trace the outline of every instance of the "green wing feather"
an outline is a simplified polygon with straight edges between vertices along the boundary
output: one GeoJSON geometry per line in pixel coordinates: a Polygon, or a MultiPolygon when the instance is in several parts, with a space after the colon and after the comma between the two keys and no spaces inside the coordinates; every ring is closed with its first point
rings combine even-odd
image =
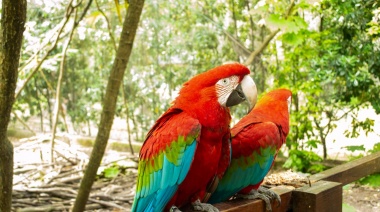
{"type": "Polygon", "coordinates": [[[180,110],[176,109],[172,109],[167,112],[158,120],[149,133],[140,152],[140,158],[138,170],[138,179],[135,198],[131,211],[163,211],[166,205],[175,193],[182,182],[185,178],[190,168],[195,152],[200,133],[201,126],[198,121],[180,110]]]}

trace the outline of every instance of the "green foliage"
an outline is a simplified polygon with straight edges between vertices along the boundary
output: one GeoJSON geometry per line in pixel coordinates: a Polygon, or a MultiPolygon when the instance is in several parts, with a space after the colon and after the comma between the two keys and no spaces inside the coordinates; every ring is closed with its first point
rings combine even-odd
{"type": "MultiPolygon", "coordinates": [[[[130,152],[130,145],[124,142],[120,142],[116,141],[118,142],[113,142],[109,144],[110,149],[121,152],[130,152]]],[[[135,152],[139,152],[141,148],[141,145],[136,145],[132,144],[133,151],[135,152]]]]}
{"type": "Polygon", "coordinates": [[[119,167],[111,167],[104,169],[104,177],[107,178],[112,178],[110,179],[117,177],[117,176],[120,172],[121,171],[117,168],[119,167]]]}
{"type": "Polygon", "coordinates": [[[342,206],[342,211],[345,212],[356,212],[356,211],[355,207],[352,206],[346,203],[343,203],[342,206]]]}
{"type": "Polygon", "coordinates": [[[380,59],[377,53],[379,50],[372,37],[366,34],[366,29],[368,28],[368,24],[372,19],[374,6],[379,5],[374,1],[358,2],[351,0],[335,6],[332,4],[338,1],[333,1],[330,3],[325,2],[324,6],[326,7],[327,14],[335,14],[339,16],[330,16],[330,21],[326,27],[329,27],[328,31],[333,35],[331,30],[336,30],[340,33],[335,33],[335,38],[340,42],[341,46],[338,50],[339,56],[337,63],[330,64],[336,69],[338,74],[336,76],[345,81],[346,89],[342,89],[340,93],[343,100],[348,102],[351,97],[358,97],[363,102],[372,99],[371,103],[374,104],[376,102],[373,98],[371,91],[377,90],[376,81],[379,77],[378,68],[378,63],[380,59]],[[361,92],[365,90],[369,92],[361,92]],[[342,17],[338,19],[335,17],[342,17]]]}
{"type": "MultiPolygon", "coordinates": [[[[359,120],[357,114],[360,109],[370,104],[378,112],[379,99],[372,96],[379,88],[379,72],[375,70],[380,58],[378,53],[379,49],[374,37],[368,36],[366,29],[370,21],[374,18],[373,13],[374,6],[378,4],[374,1],[358,1],[350,0],[345,2],[337,1],[322,1],[320,5],[308,6],[308,10],[314,13],[313,17],[324,16],[320,19],[321,24],[317,30],[308,30],[301,28],[296,32],[288,32],[279,37],[283,43],[284,57],[282,64],[270,63],[268,65],[278,77],[274,79],[275,87],[290,87],[294,93],[292,104],[294,109],[291,114],[291,131],[287,144],[289,148],[303,151],[305,149],[314,149],[321,144],[324,150],[324,159],[328,156],[326,144],[327,135],[335,129],[339,120],[348,117],[352,118],[351,128],[346,130],[345,136],[352,138],[357,137],[363,132],[367,134],[373,131],[374,121],[369,118],[365,120],[359,120]]],[[[302,167],[303,155],[296,154],[288,156],[293,160],[288,161],[287,167],[302,167]]],[[[285,24],[279,15],[272,17],[271,23],[285,24]]]]}
{"type": "Polygon", "coordinates": [[[353,152],[358,151],[365,151],[364,145],[356,145],[352,146],[345,146],[344,148],[349,151],[353,152]]]}
{"type": "Polygon", "coordinates": [[[372,11],[373,15],[372,19],[371,20],[368,24],[369,28],[367,30],[368,35],[372,36],[377,37],[380,35],[380,7],[372,11]]]}
{"type": "MultiPolygon", "coordinates": [[[[363,178],[359,180],[359,184],[360,183],[364,185],[368,185],[374,187],[380,187],[380,175],[378,172],[377,174],[373,174],[363,178]]],[[[372,153],[380,152],[380,142],[374,145],[373,148],[368,151],[369,154],[374,154],[372,153]]]]}
{"type": "Polygon", "coordinates": [[[298,35],[299,34],[292,32],[288,32],[290,33],[286,33],[282,35],[282,41],[287,44],[295,46],[302,44],[303,40],[302,36],[298,35]]]}
{"type": "Polygon", "coordinates": [[[307,27],[307,23],[300,17],[296,16],[292,16],[286,19],[277,14],[270,14],[266,21],[267,21],[268,24],[273,27],[280,28],[283,32],[296,33],[300,30],[302,29],[306,29],[307,27]]]}
{"type": "Polygon", "coordinates": [[[100,167],[98,171],[97,177],[99,178],[112,179],[116,178],[119,174],[121,174],[125,173],[125,167],[119,165],[115,163],[108,167],[100,167]]]}
{"type": "Polygon", "coordinates": [[[35,135],[31,132],[27,130],[22,130],[18,129],[8,128],[7,132],[7,136],[9,137],[18,138],[16,139],[28,138],[33,136],[35,135]]]}
{"type": "Polygon", "coordinates": [[[380,152],[380,142],[375,144],[374,145],[372,149],[367,152],[371,153],[380,152]]]}
{"type": "MultiPolygon", "coordinates": [[[[328,156],[326,144],[327,137],[337,126],[338,121],[352,117],[351,127],[346,130],[345,137],[356,138],[361,133],[373,133],[374,121],[370,119],[361,120],[357,114],[361,108],[372,107],[380,114],[380,79],[379,2],[374,0],[363,1],[353,0],[324,0],[312,5],[304,0],[298,1],[290,11],[289,2],[272,0],[260,1],[178,1],[170,0],[161,2],[148,0],[145,4],[140,24],[117,105],[116,116],[128,119],[133,141],[143,141],[146,133],[155,121],[170,105],[182,84],[196,74],[228,61],[244,62],[249,54],[260,47],[265,38],[278,27],[281,31],[249,66],[260,93],[274,88],[283,87],[292,89],[291,128],[286,145],[290,153],[286,166],[305,172],[317,172],[324,169],[319,163],[322,159],[312,151],[321,146],[325,150],[323,160],[328,156]]],[[[64,85],[62,89],[62,100],[66,118],[73,123],[73,128],[78,134],[89,133],[89,128],[98,122],[106,83],[114,59],[115,49],[112,36],[117,43],[121,26],[119,18],[124,16],[126,11],[119,1],[112,2],[99,0],[99,6],[107,18],[95,7],[91,7],[77,28],[66,58],[64,85]]],[[[55,34],[65,14],[67,1],[62,0],[62,4],[48,5],[31,2],[28,6],[28,16],[21,60],[20,83],[26,80],[53,43],[55,34]]],[[[23,120],[39,115],[45,127],[50,125],[52,107],[63,45],[66,41],[69,27],[65,27],[59,41],[17,99],[13,109],[22,115],[23,120]]],[[[244,107],[233,107],[234,121],[246,113],[244,107]]],[[[346,147],[347,150],[360,152],[362,147],[346,147]]],[[[80,4],[77,11],[83,11],[86,5],[80,4]]]]}
{"type": "Polygon", "coordinates": [[[93,146],[95,142],[92,138],[78,138],[77,140],[78,144],[82,145],[80,146],[89,147],[93,147],[93,146]]]}
{"type": "Polygon", "coordinates": [[[317,163],[317,162],[321,162],[323,160],[320,156],[313,152],[312,151],[298,150],[294,149],[296,150],[290,150],[289,152],[289,156],[284,165],[285,168],[290,168],[294,170],[303,172],[312,173],[316,173],[322,171],[326,169],[327,168],[322,165],[317,163]]]}
{"type": "Polygon", "coordinates": [[[372,148],[372,149],[367,150],[364,146],[365,145],[353,145],[342,147],[345,149],[353,153],[359,153],[359,154],[352,156],[352,154],[349,158],[349,160],[353,160],[361,158],[365,156],[366,155],[372,154],[380,151],[380,143],[376,143],[372,148]]]}
{"type": "Polygon", "coordinates": [[[373,174],[363,178],[358,181],[360,184],[364,185],[368,185],[374,187],[380,187],[380,173],[376,173],[378,174],[373,174]]]}

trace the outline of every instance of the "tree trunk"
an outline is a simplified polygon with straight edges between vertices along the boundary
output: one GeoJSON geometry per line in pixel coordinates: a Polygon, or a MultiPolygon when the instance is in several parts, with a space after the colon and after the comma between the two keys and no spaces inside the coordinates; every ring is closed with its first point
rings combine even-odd
{"type": "Polygon", "coordinates": [[[123,78],[128,61],[132,50],[134,38],[136,33],[140,17],[144,3],[144,0],[130,0],[128,9],[124,21],[117,53],[113,65],[108,82],[106,92],[104,97],[103,106],[98,132],[93,149],[91,154],[89,163],[87,167],[79,189],[78,194],[73,207],[73,212],[79,212],[84,211],[86,203],[88,199],[91,188],[95,179],[98,168],[99,167],[106,148],[114,117],[118,93],[120,89],[120,85],[123,78]]]}
{"type": "Polygon", "coordinates": [[[26,0],[2,0],[2,7],[0,36],[0,211],[11,211],[12,197],[13,171],[13,146],[7,137],[7,130],[11,112],[15,97],[15,92],[18,74],[19,61],[25,21],[26,21],[26,9],[27,5],[26,0]]]}

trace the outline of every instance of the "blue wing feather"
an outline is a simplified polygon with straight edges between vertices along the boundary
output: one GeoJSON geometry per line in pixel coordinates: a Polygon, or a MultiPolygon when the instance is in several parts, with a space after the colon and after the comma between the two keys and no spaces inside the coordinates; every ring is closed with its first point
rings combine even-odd
{"type": "Polygon", "coordinates": [[[163,211],[165,207],[177,190],[179,185],[182,183],[190,169],[195,153],[200,132],[200,125],[198,121],[179,111],[171,111],[159,119],[156,124],[148,134],[147,138],[140,153],[139,173],[135,198],[132,207],[132,211],[140,212],[141,211],[150,211],[154,212],[163,211]],[[175,129],[173,129],[173,123],[178,123],[175,129]],[[157,151],[152,148],[161,148],[161,151],[157,151]],[[145,154],[152,155],[151,157],[145,157],[145,154]],[[163,142],[162,147],[157,146],[163,142]],[[156,151],[156,154],[151,154],[156,151]]]}
{"type": "Polygon", "coordinates": [[[183,182],[189,170],[194,157],[195,152],[196,148],[195,141],[194,144],[190,146],[186,147],[185,151],[184,152],[184,157],[183,157],[186,162],[187,163],[183,163],[183,167],[180,171],[180,174],[178,178],[178,182],[183,182]],[[191,160],[188,159],[192,158],[191,159],[191,160]]]}
{"type": "MultiPolygon", "coordinates": [[[[248,168],[244,169],[241,168],[235,169],[233,173],[225,173],[230,175],[229,180],[223,180],[224,178],[220,181],[217,188],[209,200],[209,203],[213,204],[227,200],[232,196],[244,188],[249,185],[254,185],[260,182],[265,176],[268,172],[273,162],[274,157],[270,156],[264,166],[260,166],[257,162],[248,168]]],[[[234,160],[232,160],[231,164],[233,167],[234,160]]]]}
{"type": "Polygon", "coordinates": [[[143,184],[146,183],[146,179],[151,179],[151,184],[147,187],[143,188],[140,193],[137,193],[135,199],[132,209],[132,211],[162,211],[177,190],[178,189],[178,185],[182,183],[188,172],[190,168],[192,161],[192,157],[194,156],[196,148],[196,143],[195,139],[193,143],[184,150],[185,155],[178,166],[175,165],[168,160],[165,155],[164,158],[163,169],[154,172],[150,174],[149,178],[145,177],[143,184]],[[185,159],[188,155],[190,159],[185,159]]]}
{"type": "Polygon", "coordinates": [[[272,123],[263,125],[259,124],[252,125],[248,128],[240,132],[241,134],[235,135],[232,141],[232,152],[239,150],[239,151],[243,150],[250,153],[247,155],[237,155],[234,153],[229,167],[220,181],[217,188],[210,198],[208,202],[213,204],[227,200],[232,196],[244,188],[250,185],[254,185],[261,182],[271,168],[276,153],[277,141],[279,137],[278,127],[272,123]],[[257,130],[265,130],[266,132],[261,135],[257,135],[257,130]]]}

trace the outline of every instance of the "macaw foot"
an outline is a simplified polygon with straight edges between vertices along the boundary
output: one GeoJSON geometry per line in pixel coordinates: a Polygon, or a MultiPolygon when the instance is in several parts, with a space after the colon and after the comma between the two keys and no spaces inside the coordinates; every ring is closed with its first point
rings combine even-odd
{"type": "Polygon", "coordinates": [[[260,186],[258,190],[253,189],[247,194],[238,194],[235,196],[240,198],[247,199],[261,199],[265,202],[267,211],[272,211],[271,205],[271,201],[276,200],[278,203],[278,207],[281,203],[281,199],[279,195],[273,191],[264,187],[260,186]]]}
{"type": "Polygon", "coordinates": [[[264,187],[262,186],[260,186],[258,190],[258,192],[263,194],[267,196],[268,196],[271,201],[276,200],[278,204],[277,206],[280,206],[281,204],[281,197],[276,193],[272,190],[264,187]]]}
{"type": "Polygon", "coordinates": [[[179,208],[175,206],[172,206],[169,211],[172,212],[181,212],[183,211],[179,210],[179,208]]]}
{"type": "Polygon", "coordinates": [[[199,199],[192,203],[192,205],[194,210],[197,211],[215,212],[219,212],[219,210],[217,208],[210,204],[206,203],[201,203],[201,202],[199,199]]]}

